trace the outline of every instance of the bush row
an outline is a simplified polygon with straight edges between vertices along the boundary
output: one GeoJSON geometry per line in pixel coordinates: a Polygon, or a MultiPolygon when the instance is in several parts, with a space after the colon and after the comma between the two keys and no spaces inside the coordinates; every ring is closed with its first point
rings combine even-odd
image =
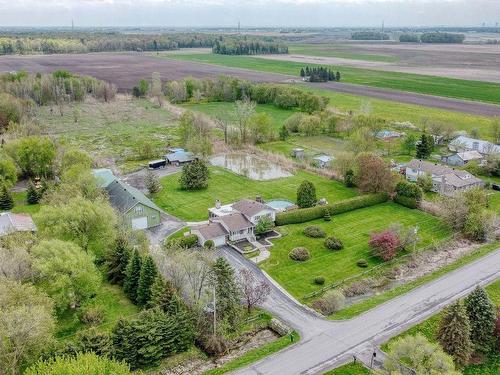
{"type": "Polygon", "coordinates": [[[406,207],[413,209],[417,208],[418,203],[416,199],[404,196],[397,194],[394,198],[394,202],[395,202],[406,207]]]}
{"type": "Polygon", "coordinates": [[[299,209],[287,212],[278,213],[276,216],[276,224],[278,226],[291,224],[302,223],[317,219],[324,217],[327,211],[330,215],[334,215],[351,211],[357,209],[371,206],[385,202],[389,199],[387,193],[378,193],[376,194],[368,194],[348,199],[325,206],[317,206],[309,208],[299,209]]]}

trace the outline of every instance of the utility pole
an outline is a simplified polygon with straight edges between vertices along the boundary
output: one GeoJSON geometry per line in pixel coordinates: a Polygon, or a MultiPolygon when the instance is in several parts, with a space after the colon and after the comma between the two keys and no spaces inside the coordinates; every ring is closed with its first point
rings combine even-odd
{"type": "Polygon", "coordinates": [[[71,22],[71,26],[73,32],[74,30],[74,22],[72,18],[71,22]]]}
{"type": "Polygon", "coordinates": [[[216,289],[214,284],[213,291],[213,331],[214,337],[216,334],[216,289]]]}
{"type": "Polygon", "coordinates": [[[240,21],[238,21],[238,34],[240,34],[240,21]]]}

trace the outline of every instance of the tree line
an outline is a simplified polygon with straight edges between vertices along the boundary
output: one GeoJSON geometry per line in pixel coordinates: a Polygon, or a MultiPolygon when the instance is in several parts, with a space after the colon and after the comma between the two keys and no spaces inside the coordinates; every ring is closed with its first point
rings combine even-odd
{"type": "Polygon", "coordinates": [[[351,39],[354,40],[389,40],[389,35],[383,32],[373,31],[359,31],[357,32],[353,32],[351,35],[351,39]]]}
{"type": "Polygon", "coordinates": [[[332,70],[321,66],[319,67],[312,67],[306,66],[306,68],[301,68],[300,72],[300,76],[303,78],[308,77],[309,82],[319,82],[336,81],[340,81],[341,76],[339,71],[335,72],[332,70]]]}
{"type": "Polygon", "coordinates": [[[441,32],[427,32],[420,35],[413,33],[405,33],[400,36],[399,39],[400,42],[411,42],[434,43],[453,43],[458,44],[462,43],[465,39],[465,35],[461,34],[441,32]]]}
{"type": "Polygon", "coordinates": [[[254,38],[248,40],[246,36],[242,38],[221,37],[215,41],[212,50],[214,54],[235,55],[244,55],[267,54],[288,54],[288,47],[280,42],[272,40],[266,40],[262,38],[258,39],[254,38]]]}

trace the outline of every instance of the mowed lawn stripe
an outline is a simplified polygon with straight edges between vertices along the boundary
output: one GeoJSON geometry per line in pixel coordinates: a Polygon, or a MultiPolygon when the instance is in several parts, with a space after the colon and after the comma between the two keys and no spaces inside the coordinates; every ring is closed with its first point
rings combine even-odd
{"type": "Polygon", "coordinates": [[[335,202],[356,196],[357,192],[353,189],[347,188],[340,182],[299,170],[295,171],[295,176],[266,181],[260,181],[252,180],[219,167],[210,167],[211,175],[207,189],[196,191],[189,191],[181,190],[178,183],[180,172],[161,179],[163,189],[153,196],[153,200],[165,211],[186,221],[195,221],[208,220],[208,208],[213,207],[217,198],[224,204],[230,203],[243,198],[255,198],[258,194],[266,200],[280,198],[295,202],[297,189],[302,181],[309,180],[315,185],[318,199],[325,197],[329,202],[335,202]]]}
{"type": "Polygon", "coordinates": [[[406,226],[419,226],[419,235],[421,239],[417,245],[418,250],[449,236],[451,232],[447,226],[436,217],[418,210],[412,210],[393,203],[385,203],[375,206],[361,209],[338,215],[334,215],[331,222],[326,222],[321,219],[307,223],[291,225],[283,227],[288,234],[282,238],[273,241],[275,245],[271,249],[271,257],[262,266],[271,276],[296,297],[300,299],[306,294],[320,288],[312,283],[316,275],[325,277],[327,283],[333,283],[364,271],[355,264],[360,259],[367,259],[370,268],[380,263],[378,258],[372,257],[368,244],[370,233],[388,228],[391,224],[400,223],[406,226]],[[303,235],[303,229],[309,225],[320,225],[328,235],[336,236],[342,240],[345,247],[339,251],[331,251],[326,249],[323,244],[324,239],[309,238],[303,235]],[[291,249],[298,246],[304,246],[308,248],[311,254],[311,260],[302,263],[293,261],[287,256],[291,249]]]}

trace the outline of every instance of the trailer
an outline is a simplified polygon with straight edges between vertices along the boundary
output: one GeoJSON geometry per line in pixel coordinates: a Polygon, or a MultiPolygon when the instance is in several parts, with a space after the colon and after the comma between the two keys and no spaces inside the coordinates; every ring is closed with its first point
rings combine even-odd
{"type": "Polygon", "coordinates": [[[167,162],[165,159],[161,159],[157,160],[151,161],[148,163],[148,168],[151,169],[156,169],[163,168],[166,166],[167,162]]]}

